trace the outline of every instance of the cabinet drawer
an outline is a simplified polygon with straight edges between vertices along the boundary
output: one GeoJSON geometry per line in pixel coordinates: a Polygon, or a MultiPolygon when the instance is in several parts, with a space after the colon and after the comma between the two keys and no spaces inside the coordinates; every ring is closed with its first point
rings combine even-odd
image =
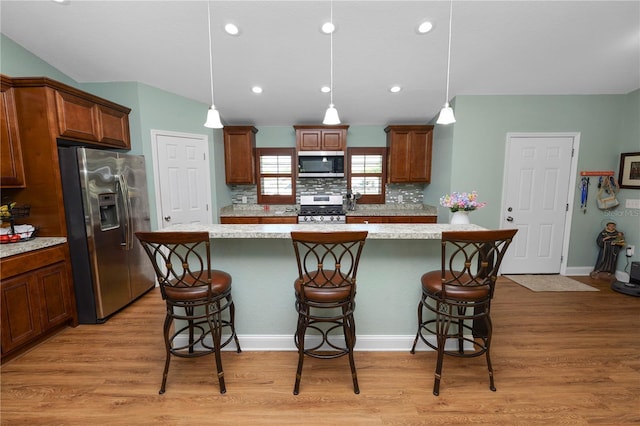
{"type": "Polygon", "coordinates": [[[221,224],[258,224],[259,222],[259,218],[257,217],[221,217],[220,220],[221,224]]]}

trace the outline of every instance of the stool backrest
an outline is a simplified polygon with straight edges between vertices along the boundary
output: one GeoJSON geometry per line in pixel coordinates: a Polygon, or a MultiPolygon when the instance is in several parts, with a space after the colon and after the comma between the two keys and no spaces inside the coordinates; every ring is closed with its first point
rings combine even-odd
{"type": "Polygon", "coordinates": [[[298,266],[299,278],[305,286],[330,289],[355,285],[360,256],[368,233],[367,231],[316,232],[294,231],[291,235],[298,266]]]}
{"type": "Polygon", "coordinates": [[[489,286],[489,296],[492,297],[495,283],[501,263],[505,253],[517,231],[516,229],[507,229],[503,230],[461,231],[448,231],[442,232],[442,245],[441,264],[443,288],[443,294],[446,298],[447,288],[464,286],[468,287],[489,286]]]}
{"type": "Polygon", "coordinates": [[[163,299],[167,299],[167,287],[177,290],[183,289],[187,291],[196,287],[208,286],[211,291],[211,269],[210,238],[208,232],[136,232],[135,234],[151,261],[159,283],[163,299]]]}

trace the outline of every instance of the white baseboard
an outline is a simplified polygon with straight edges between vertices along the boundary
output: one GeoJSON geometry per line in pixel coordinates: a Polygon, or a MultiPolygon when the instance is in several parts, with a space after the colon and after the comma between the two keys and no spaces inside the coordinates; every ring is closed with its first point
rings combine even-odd
{"type": "Polygon", "coordinates": [[[585,266],[581,267],[567,267],[564,275],[569,276],[588,276],[593,270],[593,266],[589,266],[583,267],[585,266]]]}
{"type": "MultiPolygon", "coordinates": [[[[565,273],[566,276],[588,276],[593,270],[593,266],[589,267],[567,267],[565,273]]],[[[615,274],[615,278],[619,281],[625,282],[629,282],[629,274],[623,271],[616,270],[615,274]]]]}
{"type": "MultiPolygon", "coordinates": [[[[396,351],[400,352],[405,351],[409,352],[413,344],[416,335],[363,335],[357,337],[355,350],[364,352],[367,351],[385,351],[389,352],[396,351]]],[[[238,335],[242,351],[296,351],[294,340],[292,335],[238,335]]],[[[433,350],[420,340],[416,346],[416,351],[431,351],[433,350]]],[[[176,345],[186,345],[188,336],[184,335],[176,338],[176,345]]],[[[445,344],[446,350],[453,350],[457,347],[455,341],[445,344]]],[[[223,351],[235,351],[236,348],[233,342],[223,348],[223,351]]],[[[317,340],[312,337],[308,344],[319,344],[319,339],[317,340]]],[[[428,339],[431,343],[435,344],[435,338],[428,339]]],[[[222,336],[224,341],[229,336],[222,336]]],[[[335,337],[340,340],[340,335],[335,337]]]]}

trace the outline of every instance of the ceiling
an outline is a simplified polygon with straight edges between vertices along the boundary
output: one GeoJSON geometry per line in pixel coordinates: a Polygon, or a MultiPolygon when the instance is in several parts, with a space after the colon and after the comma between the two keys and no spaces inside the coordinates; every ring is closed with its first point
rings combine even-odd
{"type": "MultiPolygon", "coordinates": [[[[453,1],[450,98],[460,95],[626,94],[640,87],[640,1],[463,1],[453,1]]],[[[211,104],[207,3],[202,1],[124,1],[70,0],[62,6],[49,0],[36,1],[0,1],[1,32],[79,83],[136,81],[207,104],[211,104]]],[[[319,31],[322,24],[330,19],[330,1],[215,1],[211,3],[215,103],[226,125],[254,124],[259,126],[321,123],[330,95],[319,91],[321,86],[330,84],[330,37],[319,31]],[[240,35],[230,36],[222,30],[227,21],[239,25],[240,35]],[[264,92],[258,96],[249,89],[254,85],[263,86],[264,92]]],[[[425,123],[435,117],[446,98],[449,1],[362,1],[334,0],[334,101],[343,124],[372,125],[425,123]],[[426,18],[434,24],[432,32],[419,36],[416,26],[426,18]],[[404,89],[397,94],[388,91],[395,83],[404,89]]]]}

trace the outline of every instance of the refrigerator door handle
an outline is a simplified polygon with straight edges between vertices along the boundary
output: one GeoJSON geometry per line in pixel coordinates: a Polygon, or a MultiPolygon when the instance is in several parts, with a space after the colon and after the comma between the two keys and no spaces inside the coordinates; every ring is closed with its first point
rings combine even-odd
{"type": "Polygon", "coordinates": [[[125,250],[130,250],[133,248],[132,231],[133,233],[132,219],[131,204],[129,198],[129,191],[127,182],[126,178],[122,175],[118,175],[119,189],[119,196],[121,197],[121,201],[124,208],[124,222],[123,226],[124,230],[123,235],[124,236],[123,241],[120,245],[124,246],[125,250]]]}

